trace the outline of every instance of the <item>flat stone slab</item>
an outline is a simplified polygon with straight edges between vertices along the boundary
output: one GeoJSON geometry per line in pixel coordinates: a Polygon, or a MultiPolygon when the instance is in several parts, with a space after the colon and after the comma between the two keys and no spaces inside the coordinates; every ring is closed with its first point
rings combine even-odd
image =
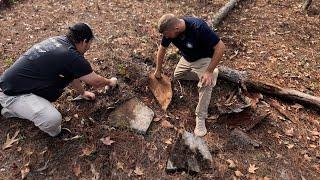
{"type": "Polygon", "coordinates": [[[190,173],[197,173],[201,172],[205,170],[212,170],[212,156],[207,145],[203,139],[199,137],[194,136],[193,134],[186,131],[181,132],[172,150],[168,160],[166,169],[168,173],[169,172],[184,171],[190,173]]]}
{"type": "Polygon", "coordinates": [[[144,134],[146,133],[154,117],[154,112],[142,102],[137,98],[136,97],[127,101],[120,106],[115,109],[109,116],[108,119],[111,125],[111,126],[121,128],[133,129],[139,133],[144,134]]]}
{"type": "Polygon", "coordinates": [[[230,112],[220,115],[217,121],[217,123],[222,125],[226,125],[230,128],[239,128],[237,127],[244,129],[245,131],[249,131],[250,130],[267,118],[270,114],[270,113],[263,112],[263,114],[256,112],[249,107],[243,106],[246,108],[240,108],[236,109],[236,111],[230,112]],[[238,111],[238,110],[242,109],[242,111],[238,111]]]}
{"type": "Polygon", "coordinates": [[[227,145],[229,150],[230,148],[235,149],[245,149],[249,147],[252,147],[257,148],[261,147],[261,143],[257,141],[251,137],[245,132],[239,128],[235,128],[235,129],[231,131],[230,135],[230,139],[228,141],[227,145]]]}

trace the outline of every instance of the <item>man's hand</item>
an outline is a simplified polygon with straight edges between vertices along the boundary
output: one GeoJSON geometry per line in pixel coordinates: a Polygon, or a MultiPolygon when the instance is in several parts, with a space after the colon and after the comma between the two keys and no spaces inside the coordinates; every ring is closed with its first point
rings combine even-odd
{"type": "Polygon", "coordinates": [[[107,86],[115,87],[117,84],[117,78],[113,77],[109,79],[109,85],[107,86]]]}
{"type": "Polygon", "coordinates": [[[156,70],[154,74],[155,78],[160,79],[161,79],[161,70],[156,70]]]}
{"type": "Polygon", "coordinates": [[[91,92],[87,91],[84,91],[83,95],[82,93],[82,98],[86,100],[94,100],[95,98],[95,94],[91,92]]]}
{"type": "Polygon", "coordinates": [[[202,76],[200,80],[203,87],[208,86],[214,85],[213,84],[213,73],[209,72],[210,71],[205,71],[205,72],[202,76]]]}

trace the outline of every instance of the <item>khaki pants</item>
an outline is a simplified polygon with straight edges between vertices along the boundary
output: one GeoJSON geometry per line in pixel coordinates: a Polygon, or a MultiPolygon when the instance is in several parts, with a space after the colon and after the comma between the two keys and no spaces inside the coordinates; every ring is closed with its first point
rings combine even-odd
{"type": "MultiPolygon", "coordinates": [[[[216,81],[214,82],[212,86],[202,86],[201,82],[199,81],[202,75],[207,69],[211,61],[211,58],[203,58],[198,60],[194,62],[189,62],[187,61],[182,57],[177,65],[175,70],[174,73],[174,78],[176,79],[189,80],[195,80],[200,82],[198,82],[199,94],[199,101],[195,112],[196,116],[200,119],[204,119],[207,118],[208,114],[208,107],[211,99],[211,95],[213,87],[216,85],[216,81]]],[[[217,74],[213,73],[216,77],[213,77],[214,81],[217,78],[217,74]]]]}
{"type": "Polygon", "coordinates": [[[4,109],[0,110],[2,115],[7,118],[14,117],[22,118],[23,119],[27,119],[31,121],[38,127],[43,131],[47,133],[51,136],[55,136],[59,134],[61,130],[61,124],[62,118],[60,112],[47,100],[41,97],[37,96],[33,94],[25,94],[17,96],[9,96],[4,94],[0,88],[0,103],[4,109]]]}

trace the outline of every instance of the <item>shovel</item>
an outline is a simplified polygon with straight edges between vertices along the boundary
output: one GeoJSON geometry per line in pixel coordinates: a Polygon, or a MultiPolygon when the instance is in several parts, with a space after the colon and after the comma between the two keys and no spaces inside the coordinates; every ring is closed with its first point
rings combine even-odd
{"type": "Polygon", "coordinates": [[[158,79],[155,77],[153,72],[152,71],[149,75],[148,84],[149,88],[152,92],[161,106],[164,111],[166,111],[172,99],[173,92],[172,91],[170,78],[167,76],[163,74],[162,74],[161,78],[158,79]]]}

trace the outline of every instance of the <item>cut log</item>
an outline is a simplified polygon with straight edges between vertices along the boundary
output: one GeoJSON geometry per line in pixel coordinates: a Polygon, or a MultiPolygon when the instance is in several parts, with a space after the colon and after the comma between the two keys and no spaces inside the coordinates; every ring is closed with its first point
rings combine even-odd
{"type": "Polygon", "coordinates": [[[219,68],[219,79],[223,79],[247,88],[248,91],[253,91],[262,93],[277,97],[286,100],[297,102],[304,105],[310,106],[314,108],[319,111],[320,111],[320,97],[318,97],[307,94],[301,92],[296,90],[283,88],[273,84],[259,81],[255,81],[250,79],[245,71],[240,71],[233,69],[221,66],[219,68]]]}
{"type": "Polygon", "coordinates": [[[219,10],[214,17],[213,21],[212,22],[213,27],[216,28],[221,22],[235,6],[237,3],[241,1],[242,0],[231,0],[220,9],[219,10]]]}

